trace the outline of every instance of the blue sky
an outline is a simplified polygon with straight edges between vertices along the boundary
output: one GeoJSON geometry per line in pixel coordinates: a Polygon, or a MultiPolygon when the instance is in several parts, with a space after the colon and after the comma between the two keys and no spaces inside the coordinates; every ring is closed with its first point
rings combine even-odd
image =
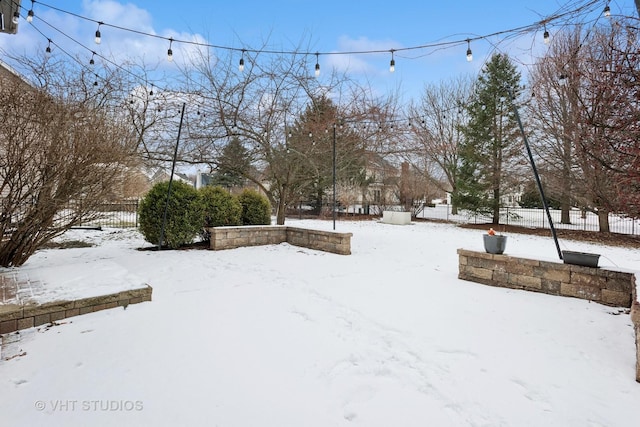
{"type": "MultiPolygon", "coordinates": [[[[339,55],[320,55],[319,61],[323,71],[334,67],[346,71],[356,78],[368,80],[382,90],[400,87],[404,94],[414,96],[424,85],[466,73],[477,74],[484,60],[495,50],[509,53],[523,66],[533,61],[546,48],[542,41],[543,28],[516,36],[512,33],[479,39],[487,35],[534,24],[564,9],[573,9],[591,0],[552,0],[518,1],[511,0],[428,2],[424,0],[368,1],[342,0],[306,1],[298,0],[246,1],[172,1],[142,0],[122,1],[106,0],[62,1],[48,0],[34,3],[35,19],[32,25],[21,19],[18,35],[0,34],[0,48],[19,54],[46,48],[48,37],[61,48],[69,52],[89,56],[91,50],[118,58],[143,56],[148,64],[157,61],[167,67],[165,60],[169,37],[179,40],[192,40],[234,48],[257,48],[268,40],[268,47],[277,50],[297,50],[326,53],[381,50],[381,54],[339,55]],[[98,21],[159,36],[158,38],[144,36],[106,26],[101,27],[103,41],[100,46],[93,44],[93,36],[97,27],[95,23],[54,9],[50,6],[98,21]],[[389,73],[390,50],[435,44],[442,42],[453,42],[445,49],[415,49],[395,52],[396,72],[389,73]],[[471,39],[474,60],[470,63],[465,60],[467,38],[471,39]]],[[[609,3],[614,14],[635,14],[633,0],[619,0],[609,3]]],[[[172,45],[177,64],[184,56],[189,46],[177,42],[172,45]]],[[[607,3],[599,1],[583,20],[595,19],[607,3]]],[[[564,21],[554,21],[547,28],[551,34],[559,29],[564,21]]],[[[31,7],[31,0],[22,0],[23,18],[31,7]]]]}

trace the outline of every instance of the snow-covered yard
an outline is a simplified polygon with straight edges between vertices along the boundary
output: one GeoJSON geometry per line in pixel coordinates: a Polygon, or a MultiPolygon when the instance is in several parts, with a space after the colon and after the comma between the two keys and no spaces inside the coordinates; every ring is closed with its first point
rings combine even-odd
{"type": "MultiPolygon", "coordinates": [[[[138,251],[147,245],[134,230],[72,231],[67,238],[96,241],[97,247],[39,251],[23,268],[33,272],[64,265],[66,273],[45,278],[55,287],[71,281],[78,296],[91,292],[93,282],[104,287],[105,276],[152,285],[154,301],[71,318],[58,326],[23,331],[20,346],[27,355],[0,362],[0,424],[16,426],[142,426],[524,426],[637,426],[640,385],[634,381],[635,349],[630,317],[617,309],[582,300],[490,287],[458,280],[457,248],[482,250],[481,232],[443,224],[415,223],[405,226],[339,221],[337,231],[352,232],[352,256],[334,255],[284,244],[222,251],[138,251]]],[[[599,265],[639,269],[640,251],[563,241],[563,249],[602,253],[599,265]]],[[[516,256],[555,260],[555,248],[551,238],[510,234],[506,253],[516,256]]],[[[288,225],[331,230],[331,221],[287,220],[288,225]]]]}

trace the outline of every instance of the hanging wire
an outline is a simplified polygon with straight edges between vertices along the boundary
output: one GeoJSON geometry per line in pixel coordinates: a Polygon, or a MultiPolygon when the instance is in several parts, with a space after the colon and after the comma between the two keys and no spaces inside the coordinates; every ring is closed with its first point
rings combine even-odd
{"type": "MultiPolygon", "coordinates": [[[[443,49],[466,42],[469,51],[471,41],[482,40],[487,40],[492,37],[501,36],[505,38],[523,34],[543,27],[555,21],[593,11],[593,7],[602,2],[601,0],[592,0],[575,8],[575,4],[566,5],[556,13],[542,20],[529,25],[514,28],[484,35],[476,36],[462,40],[447,41],[389,50],[372,50],[329,52],[315,52],[316,58],[316,65],[315,70],[318,75],[320,67],[318,59],[320,54],[337,55],[373,54],[388,52],[392,52],[392,61],[391,65],[395,66],[394,53],[401,51],[407,51],[423,49],[443,49]]],[[[215,48],[232,51],[238,51],[242,53],[241,62],[243,62],[244,52],[274,54],[290,54],[294,55],[311,54],[307,52],[240,48],[169,38],[107,23],[89,18],[40,2],[44,6],[56,11],[98,24],[98,28],[96,32],[96,39],[100,36],[100,27],[105,26],[145,36],[167,40],[170,44],[169,53],[173,42],[215,48]]],[[[132,75],[137,79],[144,80],[129,70],[89,49],[81,43],[40,18],[40,20],[75,43],[90,51],[93,57],[98,56],[106,62],[132,75]]],[[[46,37],[41,31],[36,30],[47,39],[48,43],[46,50],[50,54],[52,45],[56,45],[62,53],[77,61],[74,56],[64,50],[50,38],[46,37]]],[[[392,123],[402,121],[407,119],[392,119],[385,122],[392,123]]],[[[32,0],[32,8],[36,1],[32,0]]],[[[379,128],[382,129],[382,123],[379,128]]]]}
{"type": "MultiPolygon", "coordinates": [[[[273,54],[294,55],[356,55],[388,53],[388,49],[320,52],[303,52],[287,50],[278,50],[243,48],[199,42],[190,40],[175,39],[100,21],[44,3],[38,2],[43,6],[59,12],[98,24],[98,29],[96,33],[96,43],[98,38],[100,26],[106,26],[116,29],[152,38],[162,39],[168,41],[172,40],[177,43],[231,51],[273,54]]],[[[590,0],[582,4],[570,9],[571,3],[543,20],[526,25],[496,32],[462,39],[424,44],[394,49],[396,53],[416,50],[439,49],[456,46],[473,41],[483,40],[508,34],[519,34],[534,31],[544,25],[570,17],[575,16],[592,11],[595,6],[602,3],[602,0],[590,0]]],[[[605,8],[605,15],[608,8],[610,14],[609,4],[605,8]]]]}

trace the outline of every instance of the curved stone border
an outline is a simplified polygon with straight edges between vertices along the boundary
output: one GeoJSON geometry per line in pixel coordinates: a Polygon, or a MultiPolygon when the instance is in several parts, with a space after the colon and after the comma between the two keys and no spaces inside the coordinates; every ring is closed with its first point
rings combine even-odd
{"type": "Polygon", "coordinates": [[[0,335],[17,331],[75,316],[117,307],[126,307],[130,304],[134,304],[146,301],[151,301],[152,295],[152,288],[146,284],[145,287],[104,295],[79,299],[70,301],[56,301],[39,304],[13,305],[0,305],[0,335]]]}

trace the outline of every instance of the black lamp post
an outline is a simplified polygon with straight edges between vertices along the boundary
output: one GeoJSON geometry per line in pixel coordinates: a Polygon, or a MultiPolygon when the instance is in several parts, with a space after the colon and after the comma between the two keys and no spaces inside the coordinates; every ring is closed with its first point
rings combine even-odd
{"type": "Polygon", "coordinates": [[[160,234],[158,245],[158,250],[161,250],[164,242],[165,226],[166,227],[168,206],[171,192],[176,163],[180,138],[183,122],[185,107],[186,103],[183,103],[181,111],[180,121],[178,131],[174,154],[172,164],[171,175],[170,175],[163,215],[163,217],[160,234]]]}
{"type": "Polygon", "coordinates": [[[563,255],[559,245],[557,235],[548,205],[537,169],[533,157],[518,111],[514,101],[515,101],[514,95],[512,89],[507,87],[515,117],[517,121],[520,130],[522,134],[525,146],[532,169],[533,170],[535,179],[550,226],[551,231],[558,254],[560,260],[563,260],[563,255]]]}
{"type": "Polygon", "coordinates": [[[333,149],[332,162],[332,172],[333,194],[333,206],[332,208],[333,228],[334,231],[336,227],[336,125],[334,122],[333,127],[333,144],[332,151],[333,149]]]}

